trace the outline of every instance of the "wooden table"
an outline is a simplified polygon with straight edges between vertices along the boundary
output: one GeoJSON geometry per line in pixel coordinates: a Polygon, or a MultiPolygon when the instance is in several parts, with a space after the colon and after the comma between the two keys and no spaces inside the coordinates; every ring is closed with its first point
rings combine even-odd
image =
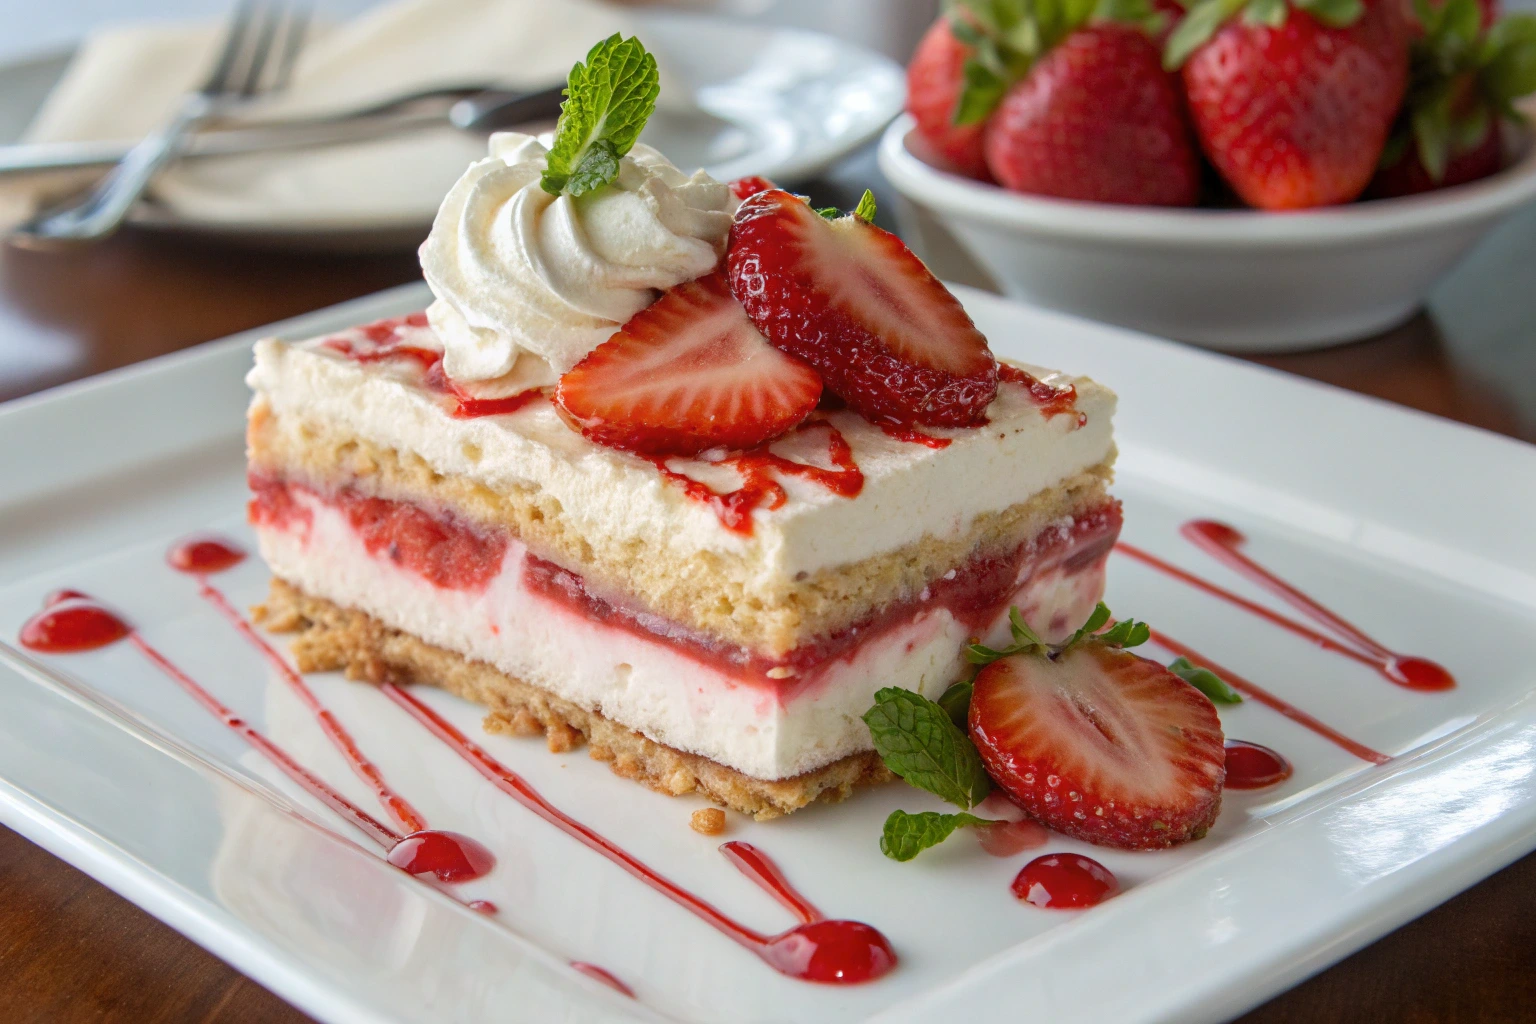
{"type": "MultiPolygon", "coordinates": [[[[143,235],[125,235],[97,248],[65,255],[0,249],[0,401],[417,278],[414,252],[345,257],[237,250],[143,235]]],[[[8,1024],[92,1022],[303,1022],[305,1016],[96,882],[0,827],[0,1020],[8,1024]]],[[[1536,859],[1534,854],[1243,1018],[1249,1024],[1333,1021],[1476,1022],[1536,1020],[1536,859]]],[[[1449,341],[1430,318],[1422,316],[1385,336],[1321,353],[1265,358],[1265,364],[1530,440],[1536,435],[1536,374],[1487,372],[1490,365],[1529,363],[1536,333],[1489,343],[1521,346],[1506,353],[1449,341]]]]}

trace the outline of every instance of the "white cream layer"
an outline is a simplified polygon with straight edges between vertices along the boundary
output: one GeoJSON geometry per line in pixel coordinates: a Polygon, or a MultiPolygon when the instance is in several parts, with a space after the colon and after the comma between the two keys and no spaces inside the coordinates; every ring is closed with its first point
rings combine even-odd
{"type": "MultiPolygon", "coordinates": [[[[970,631],[941,606],[916,612],[912,620],[825,664],[789,697],[770,682],[742,679],[665,644],[597,621],[524,586],[525,548],[512,540],[499,572],[483,592],[442,589],[384,557],[370,554],[344,514],[306,491],[294,490],[294,499],[312,515],[308,527],[257,527],[261,553],[275,574],[309,593],[358,610],[435,645],[484,662],[674,748],[698,754],[759,779],[786,779],[871,747],[868,730],[860,718],[882,686],[898,686],[936,697],[963,672],[962,650],[970,631]]],[[[1102,565],[1065,578],[1052,571],[1033,580],[1013,598],[1034,625],[1046,632],[1053,619],[1071,629],[1084,619],[1104,588],[1102,565]]],[[[998,643],[1007,628],[1000,618],[989,638],[998,643]]]]}
{"type": "MultiPolygon", "coordinates": [[[[749,591],[897,550],[928,537],[948,541],[966,532],[978,515],[1009,508],[1109,457],[1115,394],[1092,381],[1033,367],[1029,371],[1046,381],[1074,383],[1079,413],[1045,417],[1022,385],[1002,382],[985,427],[926,431],[953,441],[943,450],[893,439],[854,412],[833,412],[828,418],[844,436],[864,477],[863,491],[851,500],[798,477],[781,480],[789,498],[778,510],[757,510],[751,535],[731,531],[707,505],[690,499],[644,459],[590,443],[565,424],[548,401],[537,401],[510,415],[454,420],[445,399],[415,384],[421,372],[408,360],[360,364],[310,341],[291,343],[270,339],[258,342],[248,384],[277,414],[328,424],[379,445],[415,454],[441,474],[466,477],[496,491],[534,485],[558,500],[575,529],[588,536],[638,540],[663,558],[684,559],[715,552],[749,565],[749,591]]],[[[810,431],[777,443],[773,449],[788,457],[825,464],[825,431],[810,431]]],[[[723,490],[732,490],[738,477],[729,469],[677,458],[669,466],[723,490]]],[[[441,349],[427,327],[402,338],[403,343],[441,349]]]]}

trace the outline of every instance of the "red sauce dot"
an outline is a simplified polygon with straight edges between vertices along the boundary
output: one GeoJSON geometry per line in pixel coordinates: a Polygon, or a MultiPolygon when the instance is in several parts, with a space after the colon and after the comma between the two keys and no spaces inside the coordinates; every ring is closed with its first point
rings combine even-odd
{"type": "Polygon", "coordinates": [[[1188,534],[1197,535],[1223,547],[1234,549],[1246,543],[1247,537],[1236,528],[1218,521],[1201,519],[1187,522],[1182,529],[1188,534]]]}
{"type": "Polygon", "coordinates": [[[1257,789],[1275,785],[1291,777],[1294,769],[1285,758],[1271,748],[1241,740],[1227,740],[1225,744],[1226,756],[1226,774],[1225,787],[1229,789],[1257,789]]]}
{"type": "Polygon", "coordinates": [[[1045,826],[1031,819],[1024,819],[1017,821],[1007,821],[977,829],[980,845],[985,852],[996,857],[1010,857],[1045,844],[1049,838],[1049,831],[1045,826]]]}
{"type": "Polygon", "coordinates": [[[167,552],[167,560],[172,567],[184,572],[199,574],[206,574],[224,571],[238,564],[246,558],[246,553],[231,542],[215,536],[205,535],[187,539],[176,544],[167,552]]]}
{"type": "Polygon", "coordinates": [[[23,625],[19,635],[20,644],[31,650],[50,654],[79,653],[104,647],[127,636],[132,630],[125,621],[101,606],[77,597],[68,597],[36,614],[23,625]]]}
{"type": "Polygon", "coordinates": [[[895,966],[897,958],[887,939],[873,927],[859,922],[846,920],[822,920],[807,923],[770,938],[760,955],[773,968],[790,977],[820,983],[862,983],[881,977],[895,966]]]}
{"type": "Polygon", "coordinates": [[[1383,668],[1389,679],[1411,689],[1426,691],[1435,691],[1451,689],[1457,685],[1451,673],[1439,664],[1424,658],[1394,656],[1387,661],[1383,668]]]}
{"type": "Polygon", "coordinates": [[[1108,869],[1090,858],[1071,854],[1047,854],[1031,861],[1021,870],[1011,885],[1012,892],[1020,900],[1041,907],[1056,909],[1080,909],[1094,906],[1115,895],[1121,890],[1118,881],[1108,869]]]}
{"type": "Polygon", "coordinates": [[[488,900],[474,900],[467,904],[469,908],[480,913],[488,915],[495,915],[499,909],[496,904],[488,900]]]}
{"type": "Polygon", "coordinates": [[[425,830],[407,835],[390,850],[387,859],[390,864],[413,875],[431,874],[443,882],[463,882],[484,876],[495,866],[495,857],[482,843],[463,835],[447,831],[425,830]]]}

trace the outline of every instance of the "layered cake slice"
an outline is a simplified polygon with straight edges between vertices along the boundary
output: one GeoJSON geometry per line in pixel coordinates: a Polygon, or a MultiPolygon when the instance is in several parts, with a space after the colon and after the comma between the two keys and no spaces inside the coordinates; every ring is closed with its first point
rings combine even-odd
{"type": "Polygon", "coordinates": [[[966,644],[1005,636],[1011,606],[1047,639],[1081,626],[1098,601],[1121,512],[1105,489],[1111,475],[1113,394],[1090,380],[997,361],[956,300],[895,237],[871,224],[872,208],[836,218],[764,183],[727,185],[680,172],[651,150],[624,147],[608,178],[578,190],[564,117],[550,148],[527,136],[501,135],[447,197],[421,258],[437,301],[424,313],[299,342],[258,343],[249,420],[251,519],[274,577],[267,623],[301,631],[294,648],[304,670],[344,668],[359,678],[433,683],[486,706],[491,731],[545,735],[554,751],[585,741],[618,772],[667,793],[701,792],[738,811],[770,818],[887,776],[861,718],[880,687],[899,686],[934,698],[967,673],[966,644]]]}

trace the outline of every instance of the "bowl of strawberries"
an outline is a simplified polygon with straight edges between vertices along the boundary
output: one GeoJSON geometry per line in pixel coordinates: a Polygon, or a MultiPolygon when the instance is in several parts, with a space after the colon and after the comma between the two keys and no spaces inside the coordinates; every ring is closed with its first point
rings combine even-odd
{"type": "Polygon", "coordinates": [[[880,168],[901,195],[904,228],[945,272],[938,251],[956,244],[1002,291],[1025,301],[1226,351],[1283,351],[1335,344],[1384,330],[1410,317],[1433,286],[1491,226],[1536,196],[1536,152],[1522,107],[1536,91],[1536,15],[1498,15],[1492,0],[957,0],[929,30],[909,64],[907,114],[889,127],[880,145],[880,168]]]}

